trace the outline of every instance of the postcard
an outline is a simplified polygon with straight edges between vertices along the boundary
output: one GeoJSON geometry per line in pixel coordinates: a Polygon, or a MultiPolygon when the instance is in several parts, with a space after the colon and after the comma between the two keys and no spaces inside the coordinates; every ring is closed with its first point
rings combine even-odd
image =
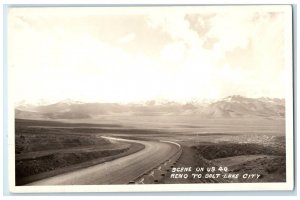
{"type": "Polygon", "coordinates": [[[256,5],[178,6],[134,6],[36,7],[9,7],[7,19],[9,118],[9,184],[11,192],[21,193],[52,192],[115,192],[184,191],[249,191],[292,190],[294,186],[293,65],[292,5],[256,5]]]}

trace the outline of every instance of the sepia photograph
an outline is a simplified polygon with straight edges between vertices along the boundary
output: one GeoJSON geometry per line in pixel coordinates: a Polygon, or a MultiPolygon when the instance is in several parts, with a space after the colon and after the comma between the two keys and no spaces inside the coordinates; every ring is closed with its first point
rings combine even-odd
{"type": "Polygon", "coordinates": [[[288,5],[252,5],[210,6],[199,5],[195,6],[135,6],[103,7],[99,6],[81,7],[8,7],[8,30],[9,118],[10,128],[9,143],[10,192],[65,192],[152,191],[219,191],[292,190],[294,185],[293,142],[293,62],[292,7],[288,5]]]}

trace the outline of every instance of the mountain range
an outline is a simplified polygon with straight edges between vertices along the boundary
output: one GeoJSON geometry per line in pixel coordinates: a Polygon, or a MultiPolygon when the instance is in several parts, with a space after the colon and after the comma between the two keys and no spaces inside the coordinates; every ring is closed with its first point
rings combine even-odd
{"type": "Polygon", "coordinates": [[[137,115],[135,116],[144,115],[152,116],[165,115],[178,115],[197,116],[205,118],[281,118],[285,117],[285,100],[276,98],[249,98],[237,95],[233,95],[216,101],[207,102],[195,101],[184,103],[180,103],[172,101],[149,101],[141,103],[129,103],[125,104],[113,103],[86,103],[77,101],[67,100],[51,104],[42,104],[32,105],[26,102],[22,103],[18,103],[15,107],[15,118],[32,119],[77,119],[96,118],[97,116],[108,115],[137,115]]]}

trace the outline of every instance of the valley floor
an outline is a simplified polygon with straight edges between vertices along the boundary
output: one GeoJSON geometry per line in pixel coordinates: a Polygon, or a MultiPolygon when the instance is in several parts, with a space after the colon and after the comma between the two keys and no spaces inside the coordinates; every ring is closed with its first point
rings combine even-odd
{"type": "Polygon", "coordinates": [[[220,120],[213,121],[186,119],[182,120],[179,116],[178,121],[174,119],[166,121],[161,120],[157,122],[152,118],[143,122],[141,119],[136,121],[128,119],[124,120],[102,120],[102,123],[71,123],[52,121],[47,121],[16,119],[15,148],[16,184],[21,185],[45,178],[123,157],[138,151],[144,148],[140,143],[112,142],[101,137],[107,136],[131,139],[157,141],[162,140],[173,141],[182,145],[183,153],[174,167],[187,167],[198,168],[225,167],[227,171],[220,171],[220,178],[205,178],[206,171],[201,172],[202,178],[193,178],[190,171],[188,178],[173,179],[171,168],[158,183],[207,183],[230,182],[284,182],[286,178],[286,164],[284,128],[283,123],[269,120],[264,121],[220,120]],[[242,178],[243,174],[255,174],[260,176],[256,178],[242,178]],[[240,174],[238,178],[227,178],[221,177],[230,174],[240,174]],[[154,128],[156,122],[159,128],[154,128]]]}

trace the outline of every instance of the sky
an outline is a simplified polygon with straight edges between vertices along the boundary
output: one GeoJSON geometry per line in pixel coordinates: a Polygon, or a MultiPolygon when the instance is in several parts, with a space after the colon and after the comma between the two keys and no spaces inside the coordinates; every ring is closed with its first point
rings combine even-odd
{"type": "Polygon", "coordinates": [[[200,99],[217,99],[232,95],[240,95],[253,98],[264,97],[284,98],[285,92],[285,83],[290,65],[291,58],[290,54],[291,26],[290,8],[286,6],[232,6],[216,7],[203,6],[203,7],[95,8],[13,8],[9,9],[8,26],[8,64],[15,102],[26,101],[34,103],[41,100],[55,102],[67,99],[89,102],[133,102],[162,99],[183,102],[200,99]]]}

